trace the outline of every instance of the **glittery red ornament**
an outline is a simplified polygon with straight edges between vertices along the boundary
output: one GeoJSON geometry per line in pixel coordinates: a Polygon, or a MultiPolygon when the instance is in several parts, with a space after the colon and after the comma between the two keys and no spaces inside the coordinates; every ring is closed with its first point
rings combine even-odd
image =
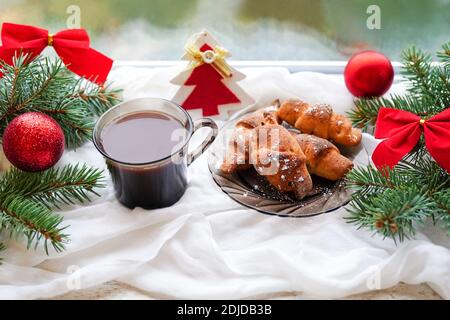
{"type": "Polygon", "coordinates": [[[63,131],[57,122],[52,118],[42,113],[36,112],[29,112],[19,116],[12,120],[6,128],[3,135],[3,149],[5,155],[12,165],[24,171],[35,172],[45,170],[53,166],[62,156],[64,149],[64,135],[63,131]]]}
{"type": "Polygon", "coordinates": [[[381,96],[391,87],[394,76],[394,71],[391,63],[389,59],[381,53],[374,51],[363,51],[352,56],[348,62],[344,72],[345,82],[348,89],[355,97],[377,97],[381,96]]]}

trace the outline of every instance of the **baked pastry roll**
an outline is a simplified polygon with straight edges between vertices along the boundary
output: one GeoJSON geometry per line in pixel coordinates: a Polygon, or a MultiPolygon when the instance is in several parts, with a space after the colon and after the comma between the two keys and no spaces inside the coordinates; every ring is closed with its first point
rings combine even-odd
{"type": "Polygon", "coordinates": [[[238,170],[245,170],[251,168],[252,166],[249,161],[249,144],[253,133],[253,129],[261,125],[276,124],[279,122],[277,114],[277,109],[274,105],[254,112],[241,118],[236,124],[232,135],[222,164],[220,169],[224,173],[232,173],[238,170]]]}
{"type": "Polygon", "coordinates": [[[270,124],[268,125],[262,125],[255,128],[250,143],[250,160],[258,174],[264,176],[270,184],[280,191],[294,194],[296,198],[300,200],[310,193],[313,187],[311,178],[306,165],[306,157],[295,138],[287,129],[280,125],[276,124],[270,124]]]}
{"type": "Polygon", "coordinates": [[[321,104],[311,105],[299,99],[291,99],[282,103],[278,111],[278,115],[280,119],[285,121],[301,131],[303,133],[312,134],[319,137],[332,140],[337,143],[346,146],[354,146],[360,143],[362,135],[361,130],[353,127],[349,119],[345,116],[334,113],[331,107],[326,104],[321,104]]]}
{"type": "Polygon", "coordinates": [[[291,133],[296,139],[306,157],[306,162],[309,173],[334,181],[341,179],[353,166],[353,162],[341,154],[338,148],[330,142],[328,140],[307,134],[302,134],[291,132],[291,133]]]}

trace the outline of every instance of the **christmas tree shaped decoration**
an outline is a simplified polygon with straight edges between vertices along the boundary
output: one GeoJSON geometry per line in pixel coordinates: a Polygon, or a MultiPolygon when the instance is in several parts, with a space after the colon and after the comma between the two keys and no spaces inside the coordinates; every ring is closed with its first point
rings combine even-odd
{"type": "Polygon", "coordinates": [[[244,79],[245,75],[232,68],[225,60],[229,55],[228,51],[221,47],[217,42],[207,31],[196,34],[189,40],[185,48],[186,52],[182,59],[190,61],[188,68],[175,77],[171,82],[181,86],[173,99],[187,110],[197,109],[201,109],[204,116],[220,115],[223,105],[229,113],[239,107],[250,105],[254,102],[236,82],[244,79]]]}

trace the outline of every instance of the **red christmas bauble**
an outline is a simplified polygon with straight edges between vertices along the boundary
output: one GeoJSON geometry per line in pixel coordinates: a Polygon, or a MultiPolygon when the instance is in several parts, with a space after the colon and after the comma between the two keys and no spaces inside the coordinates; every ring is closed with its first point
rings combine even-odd
{"type": "Polygon", "coordinates": [[[45,170],[53,166],[62,156],[64,149],[64,135],[63,131],[57,122],[52,118],[42,113],[36,112],[29,112],[19,116],[12,120],[6,128],[3,135],[3,148],[6,158],[16,167],[24,171],[35,172],[45,170]]]}
{"type": "Polygon", "coordinates": [[[363,51],[352,56],[348,62],[344,72],[345,83],[349,91],[356,97],[378,97],[383,95],[391,87],[394,76],[394,70],[390,61],[385,55],[375,51],[363,51]]]}

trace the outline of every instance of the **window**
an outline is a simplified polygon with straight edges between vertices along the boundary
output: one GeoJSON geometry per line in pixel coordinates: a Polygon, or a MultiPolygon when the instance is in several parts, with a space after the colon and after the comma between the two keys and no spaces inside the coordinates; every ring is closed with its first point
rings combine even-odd
{"type": "Polygon", "coordinates": [[[414,44],[431,51],[435,50],[444,42],[449,40],[450,20],[450,0],[227,0],[75,0],[0,0],[0,20],[41,26],[55,31],[77,22],[90,33],[94,47],[117,60],[177,60],[181,55],[185,41],[192,34],[206,28],[233,54],[233,58],[239,60],[346,60],[353,52],[365,49],[379,49],[393,59],[398,59],[401,49],[414,44]]]}

